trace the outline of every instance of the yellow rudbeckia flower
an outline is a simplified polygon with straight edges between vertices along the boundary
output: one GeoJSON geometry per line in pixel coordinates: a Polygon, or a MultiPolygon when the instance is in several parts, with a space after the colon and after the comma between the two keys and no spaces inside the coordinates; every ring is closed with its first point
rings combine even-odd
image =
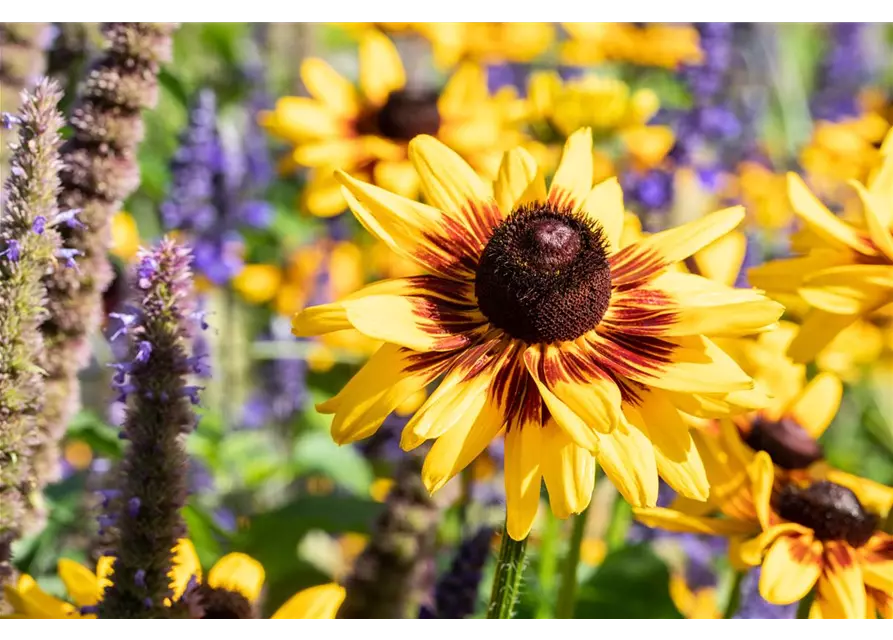
{"type": "Polygon", "coordinates": [[[791,345],[789,353],[796,361],[807,362],[813,359],[843,330],[859,320],[870,316],[893,302],[893,130],[883,146],[884,160],[865,185],[854,181],[850,183],[861,201],[863,217],[859,224],[850,223],[834,215],[809,189],[800,177],[792,173],[788,175],[788,192],[793,208],[806,227],[794,237],[794,249],[804,255],[795,258],[775,261],[749,270],[750,283],[768,290],[773,296],[800,298],[809,306],[800,332],[791,345]]]}
{"type": "Polygon", "coordinates": [[[726,508],[724,518],[693,516],[673,509],[659,508],[634,509],[636,518],[646,525],[676,531],[731,536],[730,553],[733,564],[741,568],[762,566],[759,585],[760,595],[771,603],[782,605],[801,601],[815,588],[815,597],[809,617],[828,618],[869,618],[893,616],[893,537],[879,528],[880,514],[867,509],[853,490],[826,480],[776,483],[773,464],[767,453],[761,451],[748,469],[749,483],[738,497],[738,512],[726,508]]]}
{"type": "Polygon", "coordinates": [[[440,92],[415,90],[408,87],[403,63],[394,44],[380,32],[370,31],[362,35],[359,46],[359,88],[319,58],[307,58],[301,65],[301,77],[311,97],[286,97],[279,99],[273,111],[261,115],[262,124],[273,134],[294,144],[294,160],[300,165],[315,169],[305,190],[305,205],[311,214],[330,217],[345,210],[346,205],[331,169],[336,167],[409,198],[416,198],[419,188],[418,179],[407,158],[407,144],[413,136],[424,133],[434,135],[456,149],[479,170],[493,172],[498,165],[500,152],[520,140],[520,132],[509,128],[502,104],[489,96],[484,69],[471,63],[459,67],[440,92]]]}
{"type": "Polygon", "coordinates": [[[495,184],[487,185],[459,155],[428,135],[412,140],[408,152],[429,205],[419,204],[339,172],[351,210],[375,236],[431,274],[375,283],[338,302],[309,308],[293,317],[293,332],[300,338],[353,328],[385,343],[337,396],[316,408],[333,414],[332,438],[343,444],[371,436],[403,400],[443,375],[443,381],[406,425],[401,444],[408,450],[435,439],[422,471],[428,491],[436,491],[476,458],[492,440],[504,433],[508,532],[515,540],[527,537],[538,509],[541,480],[546,482],[553,511],[561,518],[582,511],[591,500],[596,460],[632,504],[656,504],[659,473],[683,495],[703,499],[708,491],[703,465],[678,408],[694,395],[733,405],[735,393],[751,389],[754,383],[709,337],[757,333],[773,327],[783,307],[750,290],[734,290],[695,275],[672,272],[670,267],[732,230],[744,218],[741,208],[727,209],[620,249],[619,242],[624,220],[623,194],[615,178],[592,186],[592,135],[588,128],[571,135],[549,190],[535,160],[520,147],[505,154],[495,184]]]}
{"type": "Polygon", "coordinates": [[[655,66],[674,69],[683,64],[699,64],[703,59],[698,31],[692,26],[651,23],[640,26],[629,23],[561,23],[571,38],[561,45],[561,58],[564,63],[575,65],[588,65],[606,61],[623,62],[645,66],[655,66]]]}

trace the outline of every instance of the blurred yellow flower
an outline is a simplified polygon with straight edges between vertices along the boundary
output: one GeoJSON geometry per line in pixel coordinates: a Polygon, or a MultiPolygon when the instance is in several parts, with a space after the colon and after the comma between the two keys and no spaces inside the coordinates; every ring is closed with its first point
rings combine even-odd
{"type": "Polygon", "coordinates": [[[792,237],[793,250],[804,255],[789,259],[779,260],[753,268],[749,273],[750,282],[769,291],[773,296],[799,298],[807,307],[801,330],[790,346],[789,355],[798,362],[810,362],[842,331],[859,320],[868,318],[893,302],[893,129],[881,149],[882,162],[869,174],[865,185],[855,180],[848,182],[861,203],[861,215],[856,219],[845,220],[837,216],[816,197],[797,174],[788,173],[788,194],[794,210],[806,227],[792,237]]]}
{"type": "Polygon", "coordinates": [[[117,257],[126,262],[130,261],[135,257],[140,245],[140,237],[138,228],[135,220],[130,214],[124,211],[120,211],[112,217],[111,226],[111,243],[110,252],[117,257]]]}
{"type": "Polygon", "coordinates": [[[93,459],[93,451],[89,444],[81,440],[71,440],[65,444],[63,455],[66,462],[71,465],[74,469],[83,470],[89,467],[93,459]]]}
{"type": "Polygon", "coordinates": [[[693,26],[651,23],[640,26],[629,23],[561,23],[571,38],[562,44],[560,52],[562,63],[574,65],[589,65],[606,61],[623,62],[644,66],[653,66],[674,69],[683,64],[699,64],[703,59],[698,32],[693,26]]]}
{"type": "Polygon", "coordinates": [[[749,217],[760,227],[770,230],[784,229],[790,225],[794,217],[787,195],[785,176],[777,174],[759,162],[745,161],[739,165],[736,178],[737,196],[746,207],[749,217]]]}
{"type": "Polygon", "coordinates": [[[513,62],[530,62],[546,52],[555,39],[556,31],[554,23],[538,22],[443,22],[439,23],[419,23],[417,30],[430,41],[436,64],[443,66],[451,66],[465,60],[486,63],[513,62]]]}
{"type": "Polygon", "coordinates": [[[235,290],[247,301],[252,304],[263,304],[273,299],[280,290],[282,279],[282,272],[280,268],[274,265],[266,264],[246,264],[242,269],[233,279],[232,283],[235,290]]]}
{"type": "Polygon", "coordinates": [[[710,587],[702,587],[694,590],[690,588],[682,572],[673,572],[670,578],[670,595],[677,609],[688,619],[720,619],[724,617],[718,608],[716,588],[710,587]]]}
{"type": "Polygon", "coordinates": [[[492,174],[498,166],[501,152],[521,140],[521,133],[507,122],[505,100],[494,100],[488,93],[485,69],[471,63],[463,64],[453,73],[441,92],[407,89],[404,67],[396,46],[378,30],[368,30],[361,35],[359,45],[359,87],[355,86],[320,58],[306,58],[301,67],[301,76],[311,97],[283,97],[278,100],[274,110],[261,114],[261,122],[269,132],[293,144],[295,163],[314,169],[305,190],[304,205],[311,214],[330,217],[346,209],[347,205],[332,173],[335,167],[409,198],[419,197],[419,181],[407,158],[407,144],[412,137],[424,133],[434,135],[456,149],[479,171],[492,174]]]}

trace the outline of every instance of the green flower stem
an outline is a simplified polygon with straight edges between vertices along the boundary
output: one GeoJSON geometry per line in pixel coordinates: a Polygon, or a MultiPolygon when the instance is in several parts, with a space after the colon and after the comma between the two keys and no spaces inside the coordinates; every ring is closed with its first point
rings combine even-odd
{"type": "Polygon", "coordinates": [[[631,508],[624,498],[618,493],[613,504],[610,518],[605,535],[605,539],[608,553],[625,545],[626,536],[632,521],[632,512],[631,508]]]}
{"type": "Polygon", "coordinates": [[[733,570],[732,580],[723,614],[723,619],[731,619],[738,609],[740,605],[741,595],[741,588],[746,572],[733,570]]]}
{"type": "Polygon", "coordinates": [[[801,599],[798,605],[796,615],[796,619],[808,619],[813,602],[815,598],[815,586],[808,594],[801,599]]]}
{"type": "Polygon", "coordinates": [[[522,579],[527,542],[527,538],[520,541],[513,540],[509,535],[506,526],[503,531],[501,545],[495,573],[492,594],[487,613],[487,619],[509,619],[513,616],[515,604],[517,600],[522,579]]]}
{"type": "Polygon", "coordinates": [[[556,611],[556,619],[571,619],[573,615],[577,584],[577,573],[581,552],[581,547],[584,536],[589,510],[589,506],[583,512],[573,518],[573,524],[567,557],[562,568],[562,576],[556,611]]]}
{"type": "Polygon", "coordinates": [[[536,617],[540,619],[548,619],[553,617],[552,605],[557,571],[557,542],[560,531],[560,521],[548,510],[546,518],[539,553],[539,584],[542,595],[537,608],[536,617]]]}

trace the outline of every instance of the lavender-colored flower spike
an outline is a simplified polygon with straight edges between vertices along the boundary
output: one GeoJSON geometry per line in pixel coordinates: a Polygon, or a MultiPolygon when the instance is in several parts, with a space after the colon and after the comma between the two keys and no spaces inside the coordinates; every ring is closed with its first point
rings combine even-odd
{"type": "Polygon", "coordinates": [[[485,526],[472,536],[463,540],[459,546],[450,568],[438,581],[435,590],[435,617],[443,619],[462,619],[474,614],[484,567],[491,551],[491,544],[495,530],[485,526]]]}
{"type": "Polygon", "coordinates": [[[128,445],[121,467],[118,488],[122,493],[112,504],[118,508],[114,525],[117,529],[113,585],[108,588],[100,607],[100,618],[158,618],[172,615],[163,602],[172,595],[170,584],[171,551],[186,531],[179,511],[184,506],[187,490],[187,459],[183,443],[183,435],[191,431],[196,422],[190,397],[195,389],[187,384],[193,372],[190,351],[196,327],[190,251],[166,238],[152,251],[142,251],[133,276],[135,319],[124,332],[130,346],[128,360],[117,364],[116,386],[127,395],[128,405],[123,427],[128,445]]]}
{"type": "Polygon", "coordinates": [[[60,130],[64,123],[57,107],[60,97],[57,84],[42,80],[32,93],[25,93],[18,118],[19,140],[10,146],[12,152],[10,176],[4,187],[6,195],[0,228],[0,585],[10,574],[10,544],[30,525],[34,525],[33,498],[37,487],[32,462],[34,448],[39,439],[37,417],[42,409],[44,394],[44,380],[39,367],[45,347],[39,328],[46,315],[46,291],[42,283],[43,275],[57,267],[54,258],[61,239],[53,226],[45,225],[42,233],[34,232],[35,220],[52,220],[57,212],[60,130]]]}
{"type": "Polygon", "coordinates": [[[765,600],[759,593],[759,583],[761,568],[758,567],[749,571],[748,575],[744,577],[741,587],[741,597],[739,610],[731,617],[738,619],[792,619],[796,616],[797,603],[786,605],[774,605],[765,600]]]}
{"type": "Polygon", "coordinates": [[[110,283],[112,271],[107,258],[110,241],[110,219],[139,184],[137,147],[144,135],[141,111],[157,103],[157,77],[161,63],[171,58],[171,35],[176,25],[156,23],[103,23],[102,28],[108,46],[90,68],[73,106],[69,120],[73,133],[61,150],[65,168],[61,174],[62,190],[59,199],[60,211],[80,210],[77,224],[60,229],[66,247],[76,259],[77,269],[58,269],[46,278],[50,316],[42,328],[47,344],[48,357],[44,365],[48,376],[45,408],[41,420],[42,442],[36,463],[39,475],[47,483],[58,475],[58,442],[79,404],[78,372],[86,363],[89,356],[88,338],[99,326],[102,308],[101,295],[110,283]]]}
{"type": "MultiPolygon", "coordinates": [[[[43,73],[46,65],[45,49],[48,45],[52,32],[49,23],[0,23],[0,112],[15,112],[20,108],[22,91],[33,87],[43,73]]],[[[5,181],[7,174],[8,149],[5,144],[0,147],[0,173],[5,181]]]]}
{"type": "Polygon", "coordinates": [[[423,595],[426,570],[432,556],[439,512],[421,481],[422,460],[418,451],[407,455],[397,468],[394,485],[386,500],[385,509],[373,531],[368,545],[357,559],[352,573],[346,581],[346,597],[338,612],[338,617],[343,619],[368,618],[390,619],[397,618],[415,618],[423,595]]]}

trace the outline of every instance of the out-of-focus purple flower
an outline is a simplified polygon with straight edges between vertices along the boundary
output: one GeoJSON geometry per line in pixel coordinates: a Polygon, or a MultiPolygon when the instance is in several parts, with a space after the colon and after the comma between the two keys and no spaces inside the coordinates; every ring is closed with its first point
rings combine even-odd
{"type": "Polygon", "coordinates": [[[866,60],[865,41],[866,23],[830,23],[827,28],[827,50],[818,74],[814,96],[810,104],[814,118],[830,121],[838,121],[859,115],[858,97],[861,88],[868,82],[870,74],[866,60]]]}
{"type": "Polygon", "coordinates": [[[744,577],[741,586],[739,610],[733,615],[733,619],[793,619],[796,615],[797,603],[786,605],[775,605],[766,601],[759,593],[759,583],[761,568],[757,567],[749,571],[748,575],[744,577]]]}
{"type": "Polygon", "coordinates": [[[438,581],[435,588],[435,610],[427,613],[426,617],[433,617],[443,619],[464,619],[474,613],[483,572],[485,564],[491,553],[491,543],[495,531],[485,526],[473,535],[466,538],[460,543],[449,570],[438,581]]]}
{"type": "Polygon", "coordinates": [[[655,168],[643,172],[635,170],[624,173],[621,178],[625,197],[633,203],[640,205],[646,212],[664,211],[672,204],[673,194],[673,174],[665,168],[655,168]]]}

